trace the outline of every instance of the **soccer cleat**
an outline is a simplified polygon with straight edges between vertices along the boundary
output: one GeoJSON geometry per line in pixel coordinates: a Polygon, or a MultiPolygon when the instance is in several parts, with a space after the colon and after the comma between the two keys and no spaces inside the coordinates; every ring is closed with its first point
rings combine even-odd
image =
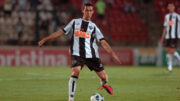
{"type": "Polygon", "coordinates": [[[165,73],[172,73],[174,71],[172,70],[167,69],[166,68],[165,73]]]}
{"type": "Polygon", "coordinates": [[[107,85],[108,84],[104,84],[103,87],[110,95],[113,95],[113,91],[112,87],[107,85]]]}

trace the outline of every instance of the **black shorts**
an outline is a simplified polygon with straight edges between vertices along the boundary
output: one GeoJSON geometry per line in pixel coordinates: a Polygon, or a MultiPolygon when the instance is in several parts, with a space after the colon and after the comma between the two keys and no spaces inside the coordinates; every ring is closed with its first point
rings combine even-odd
{"type": "Polygon", "coordinates": [[[173,48],[177,48],[177,46],[178,40],[176,39],[165,39],[164,46],[166,47],[173,48]]]}
{"type": "Polygon", "coordinates": [[[97,72],[99,72],[103,70],[104,70],[104,68],[102,64],[100,59],[98,58],[85,58],[77,56],[71,56],[71,67],[73,68],[77,66],[81,66],[82,69],[85,64],[86,64],[88,68],[92,71],[93,70],[97,72]]]}

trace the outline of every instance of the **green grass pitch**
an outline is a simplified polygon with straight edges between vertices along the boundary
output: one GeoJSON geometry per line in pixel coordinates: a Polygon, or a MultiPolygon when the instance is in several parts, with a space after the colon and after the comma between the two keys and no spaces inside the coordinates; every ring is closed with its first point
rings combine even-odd
{"type": "MultiPolygon", "coordinates": [[[[97,92],[102,94],[106,101],[180,101],[180,68],[174,68],[174,71],[171,73],[165,72],[166,68],[148,67],[129,67],[125,66],[117,67],[108,67],[108,65],[105,69],[109,77],[109,84],[113,87],[114,91],[114,95],[107,94],[105,90],[96,90],[101,85],[97,76],[94,72],[90,72],[86,67],[81,71],[79,79],[77,83],[77,87],[75,97],[75,101],[90,101],[90,97],[92,94],[97,92]]],[[[68,84],[69,78],[71,74],[71,71],[69,67],[0,67],[0,101],[67,101],[68,95],[68,84]]]]}

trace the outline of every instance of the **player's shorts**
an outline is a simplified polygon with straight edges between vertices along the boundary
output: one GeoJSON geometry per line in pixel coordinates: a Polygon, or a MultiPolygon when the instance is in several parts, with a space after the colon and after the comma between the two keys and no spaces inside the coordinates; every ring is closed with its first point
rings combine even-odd
{"type": "Polygon", "coordinates": [[[85,58],[77,56],[71,56],[71,67],[73,68],[77,66],[81,66],[81,70],[85,64],[86,64],[88,68],[92,71],[93,70],[97,72],[99,72],[103,70],[104,70],[104,68],[102,64],[100,59],[98,58],[85,58]]]}
{"type": "Polygon", "coordinates": [[[179,40],[175,39],[165,39],[164,46],[166,47],[173,48],[177,48],[177,44],[178,42],[177,41],[179,40]]]}

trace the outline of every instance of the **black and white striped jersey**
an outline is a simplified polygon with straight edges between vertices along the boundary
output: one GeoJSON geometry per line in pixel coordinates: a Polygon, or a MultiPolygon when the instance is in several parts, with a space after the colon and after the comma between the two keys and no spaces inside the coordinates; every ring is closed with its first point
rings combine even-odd
{"type": "Polygon", "coordinates": [[[80,56],[80,57],[89,58],[99,58],[98,49],[98,47],[96,43],[96,39],[99,43],[99,41],[104,39],[104,37],[103,35],[97,26],[91,21],[87,21],[80,18],[79,19],[75,19],[71,20],[71,22],[66,25],[63,30],[67,36],[71,36],[70,41],[71,39],[71,55],[80,56]]]}
{"type": "Polygon", "coordinates": [[[169,13],[165,15],[164,26],[165,28],[166,26],[166,32],[165,39],[175,39],[180,38],[180,27],[179,29],[180,25],[180,15],[174,12],[175,13],[169,13]]]}

